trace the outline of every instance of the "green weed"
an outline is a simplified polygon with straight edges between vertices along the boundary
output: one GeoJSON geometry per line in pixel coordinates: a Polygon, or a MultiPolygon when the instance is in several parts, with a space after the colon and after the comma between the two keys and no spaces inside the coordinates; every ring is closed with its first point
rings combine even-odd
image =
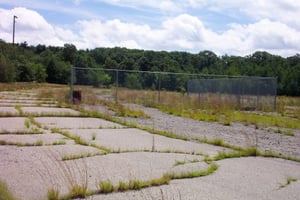
{"type": "Polygon", "coordinates": [[[96,138],[96,134],[94,132],[92,135],[92,140],[95,140],[96,138]]]}
{"type": "Polygon", "coordinates": [[[280,188],[283,188],[287,186],[293,182],[296,182],[298,179],[291,177],[287,177],[286,179],[286,183],[282,184],[283,183],[279,183],[280,188]]]}
{"type": "Polygon", "coordinates": [[[178,179],[193,178],[205,176],[207,176],[213,173],[218,169],[218,165],[214,163],[213,162],[206,170],[202,170],[196,171],[198,170],[193,171],[178,173],[169,173],[164,175],[168,177],[172,180],[173,179],[178,179]]]}
{"type": "Polygon", "coordinates": [[[65,145],[66,143],[66,141],[61,140],[59,141],[53,142],[52,145],[65,145]]]}
{"type": "Polygon", "coordinates": [[[27,118],[24,122],[24,126],[28,129],[30,128],[30,122],[27,118]]]}
{"type": "Polygon", "coordinates": [[[50,189],[49,191],[48,189],[47,195],[47,199],[50,200],[59,200],[59,191],[54,189],[50,189]]]}
{"type": "Polygon", "coordinates": [[[100,187],[99,193],[110,193],[114,191],[114,187],[110,181],[104,181],[99,183],[99,189],[100,187]]]}
{"type": "Polygon", "coordinates": [[[129,185],[127,183],[120,181],[119,182],[118,187],[118,191],[122,191],[121,192],[129,190],[129,185]]]}
{"type": "Polygon", "coordinates": [[[14,108],[18,111],[20,116],[23,116],[24,114],[24,113],[20,105],[15,105],[14,108]]]}
{"type": "Polygon", "coordinates": [[[73,185],[69,194],[69,196],[71,199],[78,198],[85,198],[88,194],[87,186],[85,185],[73,185]]]}
{"type": "Polygon", "coordinates": [[[14,200],[18,199],[12,194],[14,193],[11,193],[11,190],[10,192],[7,186],[4,182],[0,181],[0,199],[5,200],[14,200]]]}

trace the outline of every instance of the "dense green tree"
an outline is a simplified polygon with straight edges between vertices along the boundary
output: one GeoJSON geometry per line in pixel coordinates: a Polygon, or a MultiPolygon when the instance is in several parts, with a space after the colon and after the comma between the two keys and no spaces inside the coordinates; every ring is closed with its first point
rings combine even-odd
{"type": "Polygon", "coordinates": [[[142,87],[139,79],[138,74],[134,73],[127,73],[125,77],[125,87],[133,89],[142,89],[142,87]]]}
{"type": "Polygon", "coordinates": [[[0,82],[12,82],[16,81],[16,73],[15,66],[8,61],[5,56],[1,53],[0,54],[0,82]]]}
{"type": "MultiPolygon", "coordinates": [[[[201,77],[205,74],[215,75],[248,76],[278,77],[277,88],[278,94],[285,95],[295,95],[300,96],[300,54],[286,58],[263,51],[258,51],[244,57],[224,55],[220,57],[211,51],[204,51],[194,54],[183,52],[154,51],[120,48],[98,48],[91,50],[77,50],[76,46],[72,44],[66,44],[62,47],[39,45],[35,46],[30,46],[25,42],[15,45],[9,44],[0,39],[0,82],[27,81],[31,81],[57,83],[61,83],[65,84],[69,82],[71,64],[72,65],[83,70],[76,69],[75,72],[77,84],[90,84],[91,81],[94,86],[107,86],[116,83],[116,71],[101,71],[102,68],[107,69],[133,70],[180,73],[196,73],[200,75],[192,77],[194,78],[201,77]],[[84,70],[87,68],[91,68],[96,70],[84,70]]],[[[185,91],[186,83],[189,77],[182,75],[169,75],[145,73],[135,74],[137,73],[118,72],[118,85],[131,88],[158,89],[160,84],[161,89],[185,91]]]]}

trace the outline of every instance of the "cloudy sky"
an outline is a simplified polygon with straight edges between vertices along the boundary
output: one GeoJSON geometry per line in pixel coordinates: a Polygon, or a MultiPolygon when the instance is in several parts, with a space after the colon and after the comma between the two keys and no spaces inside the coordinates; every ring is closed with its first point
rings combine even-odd
{"type": "Polygon", "coordinates": [[[283,56],[290,56],[300,53],[300,0],[146,0],[34,0],[0,0],[0,38],[8,42],[12,42],[12,32],[13,16],[17,15],[16,26],[16,43],[27,41],[30,46],[40,44],[62,46],[66,43],[72,43],[79,49],[102,47],[122,47],[152,50],[183,51],[194,53],[209,49],[219,55],[248,55],[260,50],[283,56]]]}

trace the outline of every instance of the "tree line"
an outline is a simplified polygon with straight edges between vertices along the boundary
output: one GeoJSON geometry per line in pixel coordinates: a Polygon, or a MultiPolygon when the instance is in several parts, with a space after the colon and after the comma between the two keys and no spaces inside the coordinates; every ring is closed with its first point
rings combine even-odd
{"type": "MultiPolygon", "coordinates": [[[[117,47],[113,48],[99,48],[82,50],[78,50],[74,44],[65,44],[64,47],[46,46],[44,45],[30,46],[25,42],[19,44],[13,45],[0,40],[0,82],[29,82],[33,81],[65,84],[70,82],[70,66],[84,68],[129,70],[152,71],[181,73],[204,74],[238,76],[247,76],[278,77],[277,93],[281,95],[300,96],[300,54],[285,58],[277,55],[273,55],[264,51],[258,51],[246,57],[229,55],[217,56],[213,51],[202,51],[195,54],[184,52],[172,51],[174,52],[129,49],[117,47]]],[[[76,81],[83,84],[89,82],[96,86],[103,85],[108,86],[113,83],[114,74],[91,70],[85,71],[76,75],[76,81]]],[[[158,87],[154,83],[159,78],[150,79],[149,75],[138,76],[135,74],[128,73],[120,76],[120,84],[128,87],[137,88],[145,88],[158,87]]],[[[179,84],[182,82],[179,77],[170,76],[162,78],[166,89],[179,90],[186,86],[179,84]]]]}

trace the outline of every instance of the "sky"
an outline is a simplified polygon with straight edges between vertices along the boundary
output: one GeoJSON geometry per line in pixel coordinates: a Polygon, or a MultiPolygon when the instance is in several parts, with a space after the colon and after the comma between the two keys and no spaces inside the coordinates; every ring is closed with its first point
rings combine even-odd
{"type": "Polygon", "coordinates": [[[13,21],[13,15],[17,16],[15,38],[16,43],[26,42],[30,45],[41,44],[55,46],[62,46],[67,43],[73,44],[79,49],[93,49],[97,47],[124,47],[132,49],[140,49],[162,51],[181,51],[196,53],[206,50],[212,51],[218,55],[230,55],[243,56],[250,55],[257,51],[264,51],[285,57],[292,56],[300,53],[300,0],[294,0],[160,0],[50,0],[0,0],[0,39],[12,43],[13,21]]]}

